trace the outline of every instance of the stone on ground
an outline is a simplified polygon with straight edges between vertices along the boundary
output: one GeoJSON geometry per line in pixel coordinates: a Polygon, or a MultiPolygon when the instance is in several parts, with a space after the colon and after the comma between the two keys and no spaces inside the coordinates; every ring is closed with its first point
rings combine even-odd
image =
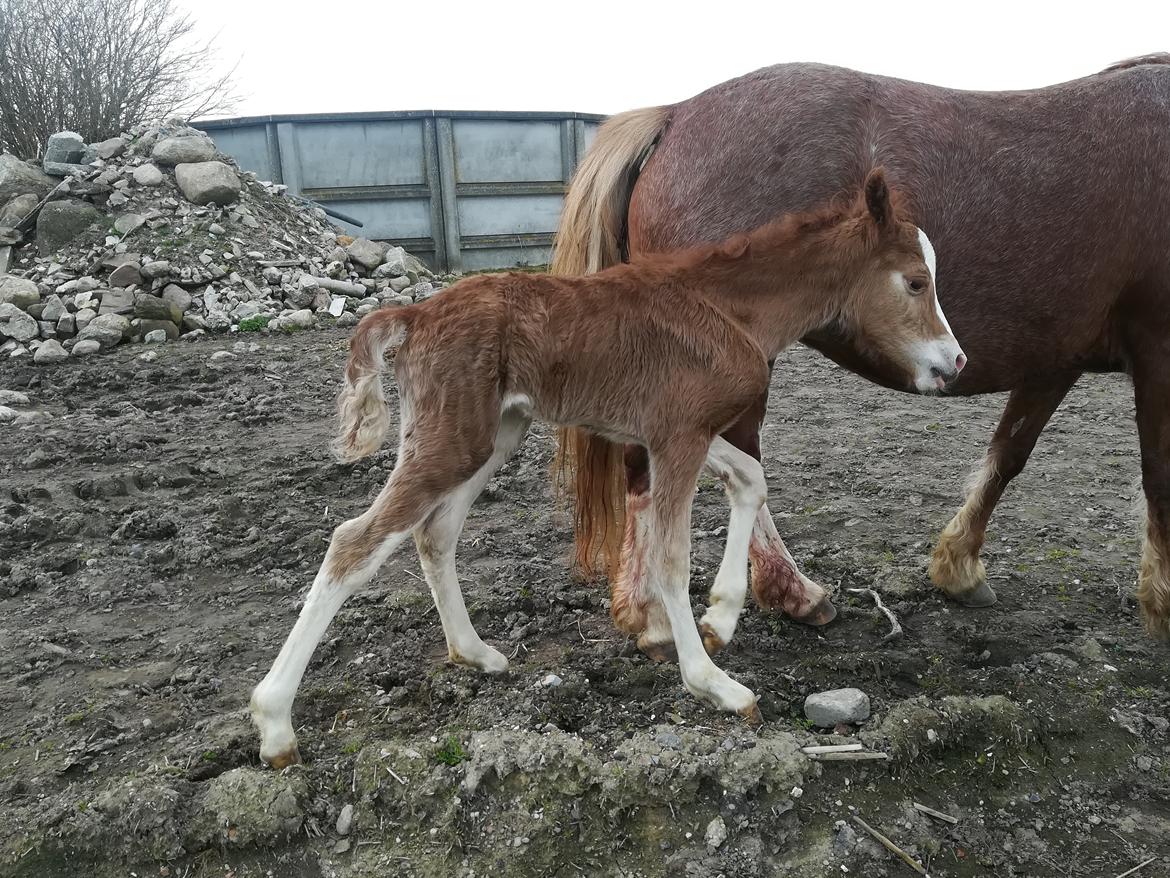
{"type": "Polygon", "coordinates": [[[35,352],[33,356],[34,363],[41,364],[51,364],[61,362],[69,357],[68,353],[56,339],[48,339],[41,344],[35,352]]]}
{"type": "Polygon", "coordinates": [[[80,200],[66,199],[48,203],[41,210],[37,218],[36,227],[37,248],[41,256],[47,256],[61,249],[89,228],[104,220],[103,213],[91,204],[80,200]]]}
{"type": "Polygon", "coordinates": [[[805,716],[815,726],[824,728],[843,723],[855,724],[863,722],[870,717],[870,704],[868,696],[857,688],[844,688],[817,693],[807,696],[804,705],[805,716]]]}
{"type": "Polygon", "coordinates": [[[166,166],[175,166],[187,163],[203,163],[212,160],[215,155],[215,145],[208,137],[197,134],[186,136],[177,136],[160,139],[153,147],[151,157],[156,163],[166,166]]]}
{"type": "Polygon", "coordinates": [[[240,196],[241,184],[238,176],[232,168],[222,162],[212,161],[176,165],[176,180],[181,191],[186,199],[197,205],[216,205],[223,206],[236,202],[240,196]]]}
{"type": "Polygon", "coordinates": [[[57,183],[42,171],[10,154],[0,155],[0,204],[5,204],[17,196],[31,194],[39,199],[44,197],[57,183]]]}

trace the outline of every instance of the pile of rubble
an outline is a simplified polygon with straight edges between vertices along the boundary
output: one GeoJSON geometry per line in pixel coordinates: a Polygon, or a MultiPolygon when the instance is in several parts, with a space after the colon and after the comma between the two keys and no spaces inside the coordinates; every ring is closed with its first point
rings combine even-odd
{"type": "Polygon", "coordinates": [[[321,325],[348,326],[375,308],[425,299],[444,286],[420,261],[398,247],[339,234],[322,209],[286,193],[284,186],[259,181],[218,151],[207,134],[177,122],[138,126],[120,137],[89,145],[68,131],[51,137],[40,169],[7,155],[0,156],[0,357],[32,356],[36,363],[50,363],[107,349],[126,341],[158,342],[230,331],[289,331],[321,325]]]}

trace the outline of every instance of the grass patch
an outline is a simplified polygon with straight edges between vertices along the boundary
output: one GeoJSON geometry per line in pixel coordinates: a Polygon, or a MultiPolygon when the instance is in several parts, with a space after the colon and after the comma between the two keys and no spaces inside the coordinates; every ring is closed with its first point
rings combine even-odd
{"type": "Polygon", "coordinates": [[[434,753],[434,757],[437,762],[451,766],[455,766],[471,758],[455,735],[451,734],[439,744],[434,753]]]}
{"type": "Polygon", "coordinates": [[[244,319],[239,322],[238,327],[240,332],[258,332],[264,329],[273,318],[272,315],[264,315],[259,314],[244,319]]]}

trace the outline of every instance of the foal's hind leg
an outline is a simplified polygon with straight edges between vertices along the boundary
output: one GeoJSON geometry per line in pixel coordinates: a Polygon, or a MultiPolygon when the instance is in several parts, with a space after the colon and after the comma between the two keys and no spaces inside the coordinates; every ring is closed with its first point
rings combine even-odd
{"type": "Polygon", "coordinates": [[[708,470],[725,483],[731,508],[727,538],[723,559],[711,590],[708,609],[700,623],[704,646],[709,655],[713,655],[729,643],[734,633],[747,591],[747,571],[749,544],[754,522],[766,499],[766,484],[762,466],[759,461],[735,447],[721,437],[716,437],[709,450],[706,465],[708,470]]]}
{"type": "Polygon", "coordinates": [[[986,582],[986,571],[979,557],[989,519],[996,504],[1009,482],[1022,471],[1041,433],[1054,412],[1079,377],[1079,372],[1058,377],[1053,383],[1041,387],[1019,388],[1012,391],[986,456],[963,506],[943,531],[930,563],[929,574],[936,586],[956,601],[972,607],[984,607],[995,603],[996,595],[986,582]]]}
{"type": "Polygon", "coordinates": [[[414,533],[420,561],[442,623],[450,660],[457,663],[468,665],[489,673],[499,673],[507,670],[508,662],[503,654],[484,643],[472,626],[458,582],[455,561],[456,548],[469,508],[492,476],[508,459],[523,439],[530,422],[528,417],[514,410],[503,414],[491,458],[473,477],[446,496],[414,533]]]}
{"type": "MultiPolygon", "coordinates": [[[[261,735],[261,759],[277,769],[300,761],[291,715],[294,698],[307,665],[330,622],[347,597],[368,582],[384,562],[433,508],[452,485],[420,467],[418,458],[398,466],[372,506],[361,516],[338,525],[297,621],[268,674],[254,689],[251,699],[251,716],[261,735]]],[[[408,456],[406,451],[401,451],[399,461],[408,456]]]]}

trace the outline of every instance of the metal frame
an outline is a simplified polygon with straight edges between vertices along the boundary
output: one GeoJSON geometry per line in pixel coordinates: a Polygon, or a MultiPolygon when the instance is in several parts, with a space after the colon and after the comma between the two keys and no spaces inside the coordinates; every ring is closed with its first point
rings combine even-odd
{"type": "Polygon", "coordinates": [[[605,116],[572,112],[510,111],[450,111],[428,110],[319,114],[270,115],[211,120],[196,123],[196,127],[211,132],[235,129],[263,129],[266,157],[275,182],[287,185],[290,191],[320,202],[428,200],[431,238],[399,237],[394,242],[416,252],[433,253],[434,268],[444,271],[460,271],[464,265],[463,253],[470,251],[548,248],[552,243],[552,232],[527,232],[463,235],[458,206],[460,199],[487,196],[562,196],[585,151],[586,124],[601,122],[605,116]],[[421,120],[425,182],[391,185],[305,188],[296,135],[297,126],[336,123],[356,123],[421,120]],[[502,182],[459,182],[457,168],[458,147],[453,123],[458,120],[527,121],[559,121],[560,180],[502,182]]]}

